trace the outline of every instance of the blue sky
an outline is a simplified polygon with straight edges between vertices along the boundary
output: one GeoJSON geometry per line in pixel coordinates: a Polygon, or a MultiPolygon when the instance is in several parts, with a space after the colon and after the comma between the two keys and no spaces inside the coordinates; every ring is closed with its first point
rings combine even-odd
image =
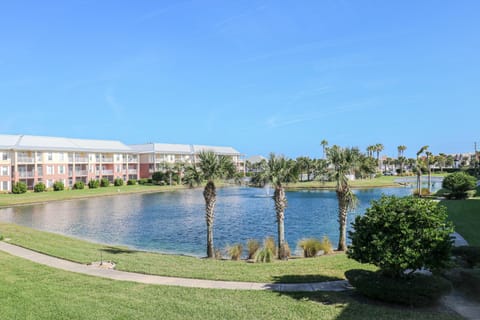
{"type": "Polygon", "coordinates": [[[473,142],[480,142],[480,1],[359,1],[333,0],[326,1],[4,1],[0,5],[0,133],[44,135],[120,140],[126,143],[160,142],[229,145],[248,155],[276,152],[292,157],[304,155],[321,157],[320,141],[325,138],[331,144],[364,148],[369,144],[384,143],[386,155],[396,156],[398,144],[407,145],[406,155],[412,156],[422,145],[430,145],[430,151],[451,153],[473,151],[473,142]]]}

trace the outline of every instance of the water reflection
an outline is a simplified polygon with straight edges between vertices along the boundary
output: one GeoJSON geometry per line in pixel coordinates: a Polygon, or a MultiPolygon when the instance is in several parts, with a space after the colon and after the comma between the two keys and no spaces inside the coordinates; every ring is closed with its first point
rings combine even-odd
{"type": "MultiPolygon", "coordinates": [[[[138,249],[199,255],[204,255],[206,243],[205,206],[201,189],[178,192],[151,194],[139,194],[77,200],[10,208],[0,209],[0,220],[39,229],[63,234],[103,243],[125,245],[138,249]]],[[[218,190],[214,236],[216,247],[222,248],[229,244],[239,242],[244,243],[250,238],[263,239],[266,235],[276,236],[276,221],[272,196],[265,196],[265,190],[250,188],[223,188],[218,190]]],[[[304,237],[321,237],[326,234],[334,244],[338,241],[337,200],[335,192],[327,190],[287,191],[288,205],[285,216],[286,238],[293,250],[298,240],[304,237]]],[[[354,191],[360,201],[359,207],[353,212],[349,214],[348,221],[352,222],[355,216],[363,213],[372,199],[377,199],[383,194],[392,194],[400,196],[411,194],[412,188],[400,188],[368,189],[354,191]]]]}

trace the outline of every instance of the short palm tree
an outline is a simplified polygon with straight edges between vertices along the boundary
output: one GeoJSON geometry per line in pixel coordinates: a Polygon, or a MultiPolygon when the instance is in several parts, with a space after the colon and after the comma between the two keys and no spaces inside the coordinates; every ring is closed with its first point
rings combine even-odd
{"type": "Polygon", "coordinates": [[[379,158],[380,154],[384,149],[384,145],[380,143],[379,143],[374,146],[375,150],[375,151],[377,154],[377,164],[380,170],[381,170],[381,163],[379,158]]]}
{"type": "Polygon", "coordinates": [[[339,237],[338,248],[337,250],[342,251],[346,251],[346,238],[347,216],[348,211],[353,210],[357,204],[357,199],[350,187],[348,177],[357,165],[359,154],[358,150],[354,148],[342,148],[335,145],[328,150],[328,158],[329,162],[334,168],[334,178],[336,182],[336,192],[338,201],[339,213],[339,237]]]}
{"type": "Polygon", "coordinates": [[[417,179],[417,192],[418,196],[421,196],[421,177],[422,173],[421,164],[420,158],[419,158],[421,154],[428,150],[429,146],[427,145],[423,146],[422,146],[416,154],[416,163],[415,163],[417,179]]]}
{"type": "Polygon", "coordinates": [[[271,153],[266,165],[263,173],[264,179],[270,182],[273,186],[275,190],[274,193],[274,198],[277,224],[278,238],[278,259],[287,259],[285,247],[285,241],[284,220],[285,210],[287,206],[287,200],[284,188],[284,183],[295,180],[297,175],[293,163],[282,156],[276,156],[275,154],[271,153]]]}
{"type": "Polygon", "coordinates": [[[326,156],[326,149],[328,145],[328,141],[325,139],[324,138],[321,142],[321,144],[323,151],[323,157],[325,160],[326,156]]]}
{"type": "Polygon", "coordinates": [[[203,179],[207,180],[207,183],[204,189],[203,195],[205,200],[206,209],[207,239],[207,258],[214,258],[213,228],[214,220],[214,210],[216,202],[216,187],[214,181],[217,178],[224,178],[233,176],[235,169],[234,165],[231,159],[225,156],[217,155],[210,151],[206,151],[199,154],[199,167],[201,171],[203,179]]]}

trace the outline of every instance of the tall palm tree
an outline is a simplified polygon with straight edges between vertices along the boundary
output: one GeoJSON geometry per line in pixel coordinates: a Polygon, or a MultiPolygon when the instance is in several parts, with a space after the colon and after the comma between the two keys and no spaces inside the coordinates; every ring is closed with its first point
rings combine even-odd
{"type": "Polygon", "coordinates": [[[420,197],[421,195],[421,178],[422,172],[421,167],[420,158],[419,158],[421,154],[428,150],[429,146],[428,145],[424,145],[426,146],[423,146],[417,151],[416,156],[416,162],[415,167],[416,165],[417,184],[417,192],[420,197]]]}
{"type": "Polygon", "coordinates": [[[431,188],[431,169],[432,153],[428,151],[424,154],[426,154],[426,161],[428,176],[428,190],[430,194],[431,188]]]}
{"type": "Polygon", "coordinates": [[[271,153],[267,162],[264,173],[264,179],[270,182],[273,186],[275,190],[273,199],[274,199],[276,215],[278,236],[278,259],[287,259],[285,248],[284,214],[287,204],[287,200],[283,184],[296,179],[296,171],[292,161],[290,161],[283,156],[277,156],[273,153],[271,153]]]}
{"type": "Polygon", "coordinates": [[[338,247],[338,251],[346,251],[346,238],[347,216],[348,211],[354,209],[357,203],[357,199],[350,188],[348,176],[353,170],[357,164],[359,153],[357,149],[353,148],[343,148],[335,145],[328,149],[328,159],[330,163],[334,168],[334,176],[336,183],[336,192],[338,201],[339,213],[339,234],[340,232],[338,247]]]}
{"type": "Polygon", "coordinates": [[[217,155],[210,151],[204,151],[199,154],[199,167],[202,173],[202,178],[208,181],[204,189],[203,194],[205,200],[206,208],[207,240],[207,258],[214,258],[213,230],[214,218],[214,210],[216,202],[216,187],[214,183],[214,179],[219,178],[224,178],[234,176],[235,168],[231,158],[221,155],[217,155]]]}
{"type": "Polygon", "coordinates": [[[400,145],[397,147],[398,153],[398,159],[400,163],[400,171],[403,175],[403,166],[405,158],[404,155],[404,151],[408,148],[404,145],[400,145]]]}
{"type": "Polygon", "coordinates": [[[369,145],[369,147],[368,145],[366,149],[367,151],[368,157],[373,157],[374,152],[376,148],[376,146],[374,145],[369,145]]]}
{"type": "Polygon", "coordinates": [[[324,139],[321,142],[321,143],[323,150],[323,157],[325,160],[326,156],[326,149],[328,145],[328,141],[324,139]]]}
{"type": "Polygon", "coordinates": [[[384,145],[380,143],[376,143],[378,144],[375,144],[374,149],[377,154],[377,164],[380,170],[381,170],[381,163],[379,158],[380,152],[382,152],[384,149],[384,145]]]}

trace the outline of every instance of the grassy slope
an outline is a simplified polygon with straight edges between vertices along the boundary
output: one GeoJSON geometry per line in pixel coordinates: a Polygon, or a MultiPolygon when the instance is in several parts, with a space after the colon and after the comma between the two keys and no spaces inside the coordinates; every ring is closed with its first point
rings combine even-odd
{"type": "Polygon", "coordinates": [[[394,320],[407,319],[443,320],[460,318],[452,314],[429,311],[416,312],[409,309],[392,308],[373,305],[358,302],[347,294],[335,293],[304,293],[286,294],[258,291],[234,291],[198,289],[147,285],[96,278],[62,271],[29,262],[0,252],[0,269],[2,273],[0,280],[0,314],[2,319],[182,319],[334,319],[339,320],[362,319],[390,319],[394,320]]]}
{"type": "Polygon", "coordinates": [[[10,224],[0,223],[0,233],[6,238],[11,238],[9,242],[15,244],[54,256],[82,263],[89,263],[100,260],[100,255],[105,260],[113,261],[117,264],[116,268],[120,270],[159,275],[206,279],[263,282],[297,282],[337,280],[344,278],[344,271],[354,268],[362,268],[373,269],[373,266],[362,265],[355,261],[346,258],[345,254],[339,254],[307,259],[291,259],[287,261],[278,261],[268,264],[257,263],[253,264],[242,261],[222,261],[175,255],[169,255],[131,250],[124,248],[98,244],[10,224]]]}
{"type": "Polygon", "coordinates": [[[0,207],[32,203],[76,199],[92,197],[136,193],[172,191],[186,188],[183,186],[167,186],[145,185],[140,185],[115,187],[114,186],[94,189],[72,190],[67,190],[55,192],[53,191],[38,193],[32,192],[28,192],[24,194],[0,194],[0,207]]]}
{"type": "MultiPolygon", "coordinates": [[[[467,240],[470,245],[480,246],[480,196],[466,200],[444,200],[440,202],[448,208],[449,215],[449,219],[453,221],[456,231],[458,232],[467,240]]],[[[477,195],[480,195],[480,188],[477,188],[477,195]]]]}

